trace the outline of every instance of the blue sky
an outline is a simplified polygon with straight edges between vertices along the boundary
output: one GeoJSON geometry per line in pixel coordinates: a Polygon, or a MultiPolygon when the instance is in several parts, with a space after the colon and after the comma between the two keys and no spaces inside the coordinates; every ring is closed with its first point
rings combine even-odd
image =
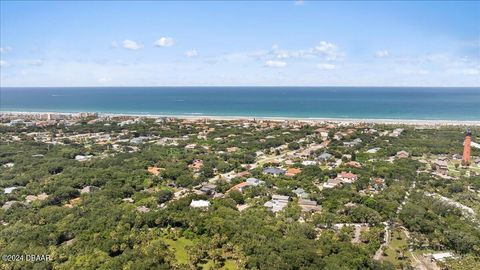
{"type": "Polygon", "coordinates": [[[350,86],[480,86],[480,2],[420,2],[408,1],[392,2],[356,1],[334,2],[292,1],[240,2],[201,1],[167,2],[96,2],[90,1],[80,2],[0,1],[0,19],[1,75],[0,86],[82,86],[247,85],[350,86]]]}

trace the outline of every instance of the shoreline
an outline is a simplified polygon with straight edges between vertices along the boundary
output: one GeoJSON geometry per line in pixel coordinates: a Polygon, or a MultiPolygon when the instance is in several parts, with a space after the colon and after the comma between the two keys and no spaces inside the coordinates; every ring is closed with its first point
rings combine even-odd
{"type": "Polygon", "coordinates": [[[377,124],[407,125],[420,126],[480,126],[480,120],[448,120],[426,119],[398,119],[354,118],[310,117],[256,116],[223,116],[196,114],[190,115],[185,115],[149,114],[127,113],[108,113],[86,112],[32,112],[10,111],[0,111],[0,115],[25,115],[48,114],[55,114],[69,116],[75,116],[81,113],[97,113],[99,117],[138,117],[155,118],[171,118],[191,120],[195,120],[208,119],[222,121],[246,120],[248,121],[259,120],[280,122],[287,121],[294,121],[316,123],[325,122],[343,124],[356,124],[360,123],[377,124]]]}

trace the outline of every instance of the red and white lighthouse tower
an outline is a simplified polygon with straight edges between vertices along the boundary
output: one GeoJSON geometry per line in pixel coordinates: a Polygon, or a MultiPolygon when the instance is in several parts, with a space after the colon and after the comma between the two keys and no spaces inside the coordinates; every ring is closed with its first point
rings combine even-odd
{"type": "Polygon", "coordinates": [[[465,138],[463,156],[462,161],[462,165],[467,166],[469,166],[470,162],[471,143],[471,132],[468,128],[466,134],[465,138]]]}

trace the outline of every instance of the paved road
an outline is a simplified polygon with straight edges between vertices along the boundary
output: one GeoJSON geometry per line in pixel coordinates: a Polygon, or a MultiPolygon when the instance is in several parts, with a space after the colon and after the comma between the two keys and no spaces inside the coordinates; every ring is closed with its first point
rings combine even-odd
{"type": "Polygon", "coordinates": [[[382,249],[387,247],[389,245],[390,239],[390,228],[388,223],[384,222],[385,228],[384,243],[382,243],[378,250],[376,252],[373,258],[375,260],[380,260],[382,257],[382,253],[383,253],[382,249]]]}

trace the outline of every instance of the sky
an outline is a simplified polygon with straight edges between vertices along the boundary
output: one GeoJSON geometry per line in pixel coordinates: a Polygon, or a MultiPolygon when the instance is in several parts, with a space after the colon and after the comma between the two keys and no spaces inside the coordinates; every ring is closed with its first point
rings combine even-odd
{"type": "Polygon", "coordinates": [[[63,86],[476,86],[480,86],[480,2],[472,1],[425,1],[366,1],[322,2],[308,1],[224,1],[143,2],[139,1],[70,2],[48,1],[0,1],[0,87],[63,86]]]}

